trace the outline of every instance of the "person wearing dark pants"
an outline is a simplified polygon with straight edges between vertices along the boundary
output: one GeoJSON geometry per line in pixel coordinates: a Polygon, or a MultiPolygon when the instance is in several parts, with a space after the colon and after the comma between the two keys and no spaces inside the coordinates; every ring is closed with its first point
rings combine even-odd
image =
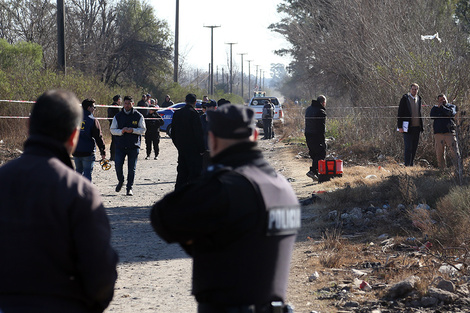
{"type": "Polygon", "coordinates": [[[156,105],[154,104],[150,104],[150,108],[148,113],[146,117],[146,127],[147,129],[145,134],[146,152],[146,160],[150,159],[151,152],[153,146],[154,152],[154,160],[158,159],[159,152],[160,132],[160,128],[164,123],[163,118],[157,113],[156,109],[156,105]]]}
{"type": "Polygon", "coordinates": [[[421,98],[418,94],[419,87],[418,84],[414,83],[410,85],[410,92],[402,96],[399,104],[397,124],[397,128],[400,133],[403,133],[404,143],[404,166],[413,166],[416,153],[418,147],[420,134],[423,130],[423,121],[421,113],[421,107],[422,103],[421,98]]]}
{"type": "Polygon", "coordinates": [[[274,106],[269,99],[268,99],[263,107],[262,115],[263,129],[264,135],[263,139],[270,139],[274,138],[273,129],[273,120],[275,112],[275,110],[274,106]]]}
{"type": "Polygon", "coordinates": [[[313,179],[318,179],[318,161],[325,159],[326,155],[325,130],[326,114],[326,96],[320,95],[317,100],[313,100],[310,106],[306,109],[305,116],[305,134],[307,146],[309,150],[309,154],[312,160],[312,165],[306,175],[313,179]]]}
{"type": "Polygon", "coordinates": [[[198,302],[198,313],[245,312],[289,312],[289,307],[284,303],[287,288],[291,256],[297,232],[300,227],[301,212],[297,197],[287,180],[273,169],[263,157],[262,153],[256,146],[257,132],[254,119],[254,111],[246,106],[226,104],[208,112],[210,154],[213,164],[202,177],[168,194],[153,206],[150,217],[153,228],[162,239],[169,243],[178,243],[193,259],[192,293],[198,302]]]}
{"type": "Polygon", "coordinates": [[[177,175],[175,189],[180,188],[201,175],[202,169],[203,155],[205,150],[202,125],[199,114],[195,109],[196,101],[196,95],[192,94],[188,94],[185,99],[186,105],[174,113],[172,124],[171,138],[178,151],[178,156],[177,175]]]}
{"type": "Polygon", "coordinates": [[[120,191],[124,183],[123,166],[125,157],[128,156],[128,175],[126,188],[128,196],[133,196],[133,187],[137,160],[141,143],[141,136],[145,133],[146,129],[144,118],[138,111],[133,108],[133,99],[129,96],[125,96],[123,109],[114,118],[110,130],[112,135],[116,136],[115,165],[116,174],[118,179],[118,184],[116,187],[116,192],[120,191]]]}

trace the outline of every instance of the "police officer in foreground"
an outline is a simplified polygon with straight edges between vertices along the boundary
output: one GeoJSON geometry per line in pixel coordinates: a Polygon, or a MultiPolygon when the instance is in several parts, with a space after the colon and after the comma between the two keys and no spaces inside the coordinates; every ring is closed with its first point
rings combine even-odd
{"type": "Polygon", "coordinates": [[[256,148],[257,133],[255,129],[254,111],[244,106],[228,104],[208,112],[210,153],[213,164],[204,176],[167,195],[153,206],[151,213],[151,221],[154,229],[160,237],[170,243],[178,242],[193,259],[193,283],[192,292],[197,300],[199,313],[246,312],[287,312],[288,308],[283,302],[286,294],[290,260],[297,231],[300,226],[300,210],[296,196],[290,184],[265,161],[260,150],[256,148]]]}

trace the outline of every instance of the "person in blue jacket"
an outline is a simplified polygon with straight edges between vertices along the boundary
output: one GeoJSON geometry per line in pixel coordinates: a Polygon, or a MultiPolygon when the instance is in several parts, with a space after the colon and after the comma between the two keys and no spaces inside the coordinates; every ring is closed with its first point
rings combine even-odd
{"type": "Polygon", "coordinates": [[[88,98],[82,101],[83,115],[83,120],[81,124],[78,144],[73,154],[76,171],[83,175],[91,181],[92,177],[93,166],[95,161],[95,145],[97,145],[100,151],[101,158],[106,159],[105,145],[103,138],[99,121],[92,115],[95,110],[95,99],[88,98]]]}

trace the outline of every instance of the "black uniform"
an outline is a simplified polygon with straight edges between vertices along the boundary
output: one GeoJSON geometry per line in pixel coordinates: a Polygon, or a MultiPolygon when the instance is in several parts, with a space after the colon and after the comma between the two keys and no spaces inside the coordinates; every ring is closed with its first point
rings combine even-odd
{"type": "Polygon", "coordinates": [[[179,188],[188,182],[199,177],[202,171],[202,156],[205,150],[203,136],[202,126],[198,112],[190,105],[186,104],[185,106],[175,112],[172,121],[172,125],[171,138],[178,151],[178,157],[177,176],[175,188],[179,188]]]}
{"type": "Polygon", "coordinates": [[[193,292],[199,304],[199,313],[224,312],[231,310],[245,310],[255,307],[257,312],[265,312],[272,301],[283,301],[286,293],[290,259],[297,230],[300,226],[300,211],[297,198],[288,182],[271,168],[253,142],[243,142],[234,145],[217,154],[212,160],[215,165],[210,168],[203,178],[171,193],[155,204],[151,213],[151,222],[156,232],[167,242],[178,242],[193,258],[193,292]]]}
{"type": "Polygon", "coordinates": [[[147,129],[145,135],[146,149],[147,157],[150,157],[152,146],[153,145],[155,156],[156,159],[159,154],[160,131],[159,129],[164,123],[164,121],[160,115],[155,111],[153,113],[149,113],[146,117],[151,119],[146,119],[146,125],[147,129]]]}
{"type": "Polygon", "coordinates": [[[326,112],[325,107],[321,103],[316,100],[312,100],[311,105],[306,109],[305,116],[305,132],[306,142],[309,150],[309,154],[312,160],[312,165],[310,169],[311,172],[316,175],[318,174],[318,161],[326,158],[326,153],[325,132],[326,112]]]}

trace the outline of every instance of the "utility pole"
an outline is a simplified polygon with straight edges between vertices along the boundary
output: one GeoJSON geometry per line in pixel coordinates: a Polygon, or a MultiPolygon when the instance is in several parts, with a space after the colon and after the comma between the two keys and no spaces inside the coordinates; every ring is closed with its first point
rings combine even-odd
{"type": "Polygon", "coordinates": [[[258,85],[258,71],[259,65],[254,65],[256,66],[256,70],[255,83],[255,89],[258,90],[260,89],[258,85]]]}
{"type": "Polygon", "coordinates": [[[175,42],[174,61],[174,82],[178,82],[178,56],[179,52],[178,48],[179,42],[179,0],[176,0],[176,7],[175,26],[175,42]]]}
{"type": "Polygon", "coordinates": [[[58,46],[58,67],[59,71],[61,71],[65,74],[66,67],[65,50],[65,13],[64,0],[57,0],[57,28],[58,40],[57,38],[58,46]]]}
{"type": "Polygon", "coordinates": [[[244,81],[243,74],[244,76],[243,65],[243,56],[247,54],[248,53],[239,53],[239,54],[241,57],[241,95],[243,100],[244,98],[244,81]]]}
{"type": "Polygon", "coordinates": [[[254,60],[247,60],[249,67],[249,71],[248,77],[249,79],[248,86],[249,100],[252,96],[251,83],[251,62],[254,60]]]}
{"type": "Polygon", "coordinates": [[[228,43],[225,44],[231,45],[230,46],[230,88],[229,92],[232,93],[233,84],[232,67],[232,46],[238,43],[232,42],[228,43]]]}
{"type": "Polygon", "coordinates": [[[213,56],[213,32],[214,28],[217,28],[221,26],[219,25],[204,26],[206,25],[202,26],[211,29],[211,56],[210,79],[210,95],[213,95],[213,63],[214,65],[213,56]]]}

